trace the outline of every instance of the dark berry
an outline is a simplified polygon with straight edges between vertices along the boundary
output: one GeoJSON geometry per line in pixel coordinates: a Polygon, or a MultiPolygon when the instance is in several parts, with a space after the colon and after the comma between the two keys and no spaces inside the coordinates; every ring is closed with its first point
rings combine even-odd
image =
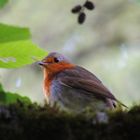
{"type": "Polygon", "coordinates": [[[78,22],[79,24],[83,24],[85,20],[86,16],[86,14],[82,12],[82,13],[79,14],[78,18],[78,22]]]}
{"type": "Polygon", "coordinates": [[[74,13],[79,13],[82,8],[82,6],[80,5],[75,6],[74,8],[72,8],[71,12],[74,13]]]}
{"type": "Polygon", "coordinates": [[[84,7],[85,7],[89,10],[93,10],[95,8],[95,4],[94,6],[93,2],[89,1],[86,1],[84,5],[84,7]]]}

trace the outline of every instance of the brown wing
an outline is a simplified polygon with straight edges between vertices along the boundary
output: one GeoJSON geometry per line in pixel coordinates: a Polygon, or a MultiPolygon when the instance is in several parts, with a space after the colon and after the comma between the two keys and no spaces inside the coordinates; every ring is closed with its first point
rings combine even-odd
{"type": "Polygon", "coordinates": [[[64,70],[61,74],[60,72],[58,76],[61,77],[65,77],[65,76],[78,78],[92,80],[98,83],[102,83],[94,74],[87,70],[79,66],[75,66],[75,67],[71,69],[68,69],[64,70]]]}
{"type": "Polygon", "coordinates": [[[109,98],[116,101],[120,104],[125,107],[128,107],[126,106],[114,97],[114,95],[112,95],[112,94],[102,83],[94,74],[83,68],[79,66],[77,66],[71,69],[67,69],[62,72],[62,73],[60,72],[56,77],[57,80],[59,80],[60,84],[64,84],[62,85],[67,86],[71,88],[78,88],[82,90],[89,91],[84,93],[88,94],[87,93],[89,94],[86,96],[92,96],[102,98],[109,98]]]}
{"type": "Polygon", "coordinates": [[[84,90],[84,91],[88,91],[89,94],[86,96],[91,96],[93,95],[94,97],[101,98],[109,98],[115,100],[116,100],[116,99],[106,87],[101,83],[97,82],[93,80],[89,80],[75,77],[64,77],[62,78],[57,79],[59,80],[59,81],[62,85],[77,89],[84,90]]]}

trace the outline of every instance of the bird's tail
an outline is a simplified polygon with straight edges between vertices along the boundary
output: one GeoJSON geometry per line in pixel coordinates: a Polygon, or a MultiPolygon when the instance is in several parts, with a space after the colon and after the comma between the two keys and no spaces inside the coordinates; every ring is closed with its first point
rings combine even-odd
{"type": "Polygon", "coordinates": [[[128,109],[128,107],[120,101],[116,99],[117,102],[122,106],[128,109]]]}

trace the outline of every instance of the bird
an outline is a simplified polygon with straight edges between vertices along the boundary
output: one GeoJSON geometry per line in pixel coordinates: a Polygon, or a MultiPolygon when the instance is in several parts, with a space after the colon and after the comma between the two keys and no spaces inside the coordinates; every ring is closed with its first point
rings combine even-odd
{"type": "Polygon", "coordinates": [[[72,112],[82,112],[86,110],[86,109],[90,107],[93,111],[97,112],[98,111],[102,111],[116,108],[117,104],[118,103],[119,103],[124,106],[126,106],[118,100],[116,98],[106,86],[92,73],[84,68],[73,63],[69,59],[69,58],[57,52],[51,52],[42,60],[37,63],[42,66],[44,75],[43,90],[48,104],[51,106],[57,105],[61,110],[64,110],[72,112]]]}

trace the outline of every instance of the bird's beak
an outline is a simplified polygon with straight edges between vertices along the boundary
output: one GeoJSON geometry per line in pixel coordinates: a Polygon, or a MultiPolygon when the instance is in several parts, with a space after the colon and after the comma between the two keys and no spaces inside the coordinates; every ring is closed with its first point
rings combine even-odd
{"type": "Polygon", "coordinates": [[[41,66],[46,66],[46,63],[45,63],[41,61],[40,61],[37,63],[41,66]]]}

